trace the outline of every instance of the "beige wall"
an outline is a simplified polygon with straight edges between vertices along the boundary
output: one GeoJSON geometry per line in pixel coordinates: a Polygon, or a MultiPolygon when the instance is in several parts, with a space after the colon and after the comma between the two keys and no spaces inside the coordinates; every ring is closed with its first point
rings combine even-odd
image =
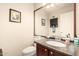
{"type": "Polygon", "coordinates": [[[79,38],[79,3],[77,3],[76,6],[76,33],[79,38]]]}
{"type": "Polygon", "coordinates": [[[73,27],[74,24],[73,19],[74,21],[73,16],[73,11],[69,12],[68,12],[60,15],[60,24],[59,22],[60,31],[63,32],[64,35],[67,35],[69,32],[72,39],[74,36],[74,28],[73,30],[74,26],[73,27]]]}
{"type": "Polygon", "coordinates": [[[26,48],[28,45],[32,44],[33,40],[32,37],[33,39],[33,4],[26,4],[28,3],[24,4],[16,4],[12,3],[14,4],[0,4],[0,48],[4,49],[3,50],[3,54],[6,55],[21,55],[22,51],[22,49],[26,48]],[[19,23],[9,22],[9,9],[11,8],[17,10],[21,12],[21,23],[19,23]]]}

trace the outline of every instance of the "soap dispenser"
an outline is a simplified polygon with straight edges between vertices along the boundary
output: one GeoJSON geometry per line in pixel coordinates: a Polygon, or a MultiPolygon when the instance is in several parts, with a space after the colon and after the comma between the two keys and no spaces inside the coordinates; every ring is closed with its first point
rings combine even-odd
{"type": "Polygon", "coordinates": [[[65,41],[65,44],[69,45],[70,44],[70,40],[71,38],[69,32],[67,36],[66,34],[67,38],[65,41]]]}
{"type": "Polygon", "coordinates": [[[74,39],[74,43],[75,45],[79,45],[79,38],[75,37],[74,39]]]}

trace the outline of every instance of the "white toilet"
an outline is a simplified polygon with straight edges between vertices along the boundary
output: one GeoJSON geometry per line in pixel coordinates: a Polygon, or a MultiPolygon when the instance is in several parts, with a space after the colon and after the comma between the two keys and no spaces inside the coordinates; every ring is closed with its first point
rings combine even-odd
{"type": "Polygon", "coordinates": [[[22,51],[22,55],[25,56],[35,56],[36,54],[36,47],[34,46],[30,46],[26,48],[22,51]]]}
{"type": "MultiPolygon", "coordinates": [[[[25,56],[35,56],[36,54],[36,44],[34,42],[34,44],[26,48],[22,51],[22,55],[25,56]]],[[[38,37],[36,37],[35,36],[34,41],[36,40],[40,40],[41,39],[39,35],[38,37]]]]}

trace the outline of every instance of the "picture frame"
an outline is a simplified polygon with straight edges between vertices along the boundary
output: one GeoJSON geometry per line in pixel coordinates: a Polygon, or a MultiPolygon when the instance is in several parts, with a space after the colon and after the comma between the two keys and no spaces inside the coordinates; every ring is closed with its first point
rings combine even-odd
{"type": "Polygon", "coordinates": [[[9,9],[9,21],[12,22],[21,23],[21,12],[13,9],[9,9]]]}
{"type": "Polygon", "coordinates": [[[47,21],[45,19],[41,19],[41,25],[43,26],[47,25],[44,23],[47,21]]]}

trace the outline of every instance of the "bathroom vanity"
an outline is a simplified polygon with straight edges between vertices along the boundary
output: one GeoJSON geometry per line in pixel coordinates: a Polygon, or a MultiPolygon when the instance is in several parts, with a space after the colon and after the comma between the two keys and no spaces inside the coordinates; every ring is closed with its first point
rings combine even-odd
{"type": "MultiPolygon", "coordinates": [[[[39,40],[35,41],[36,43],[36,52],[37,56],[78,56],[79,54],[79,47],[74,45],[75,44],[71,43],[67,46],[65,47],[58,47],[50,45],[45,42],[48,40],[39,40]]],[[[63,42],[63,41],[62,40],[62,42],[63,42]]]]}
{"type": "Polygon", "coordinates": [[[37,44],[37,56],[68,56],[68,54],[63,53],[54,49],[52,49],[46,46],[42,45],[38,43],[37,44]]]}

